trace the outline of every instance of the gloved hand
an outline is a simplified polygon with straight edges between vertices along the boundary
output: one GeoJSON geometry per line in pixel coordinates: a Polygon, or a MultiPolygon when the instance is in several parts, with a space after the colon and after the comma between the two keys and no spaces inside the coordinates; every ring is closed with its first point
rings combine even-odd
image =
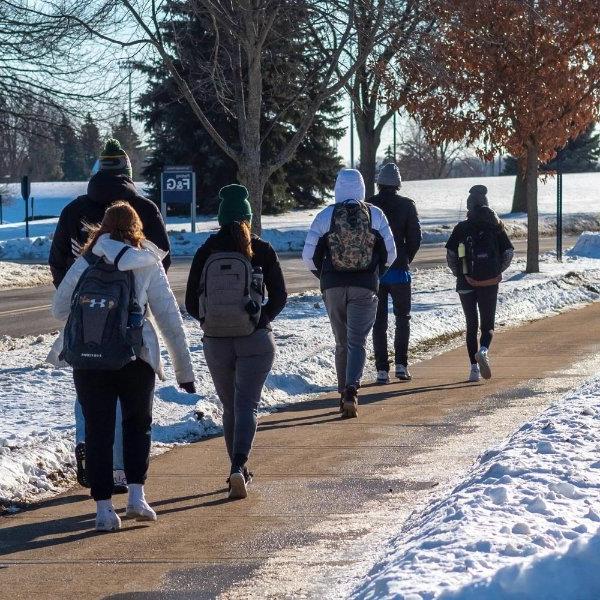
{"type": "Polygon", "coordinates": [[[196,393],[196,389],[195,382],[191,381],[193,382],[187,382],[181,383],[179,384],[179,388],[184,390],[185,391],[190,394],[194,394],[196,393]]]}

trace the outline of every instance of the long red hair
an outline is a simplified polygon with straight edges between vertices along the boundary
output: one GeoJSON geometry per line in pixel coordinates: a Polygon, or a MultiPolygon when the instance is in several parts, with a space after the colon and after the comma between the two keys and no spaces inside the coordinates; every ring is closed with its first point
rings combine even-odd
{"type": "Polygon", "coordinates": [[[135,247],[139,247],[145,238],[143,231],[143,225],[136,211],[132,208],[130,204],[124,201],[117,201],[108,207],[100,225],[85,225],[88,232],[88,238],[82,250],[83,254],[93,247],[101,235],[105,234],[109,234],[111,239],[128,243],[135,247]]]}

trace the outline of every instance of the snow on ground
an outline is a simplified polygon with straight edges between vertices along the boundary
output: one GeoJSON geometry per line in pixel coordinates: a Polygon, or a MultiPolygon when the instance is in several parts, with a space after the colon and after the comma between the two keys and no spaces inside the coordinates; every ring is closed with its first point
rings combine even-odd
{"type": "MultiPolygon", "coordinates": [[[[448,238],[453,225],[465,216],[468,189],[477,182],[488,186],[491,206],[506,217],[509,234],[513,237],[524,237],[526,233],[526,216],[520,214],[507,216],[510,211],[515,177],[493,177],[489,178],[469,178],[404,182],[401,192],[415,200],[423,225],[425,243],[441,243],[448,238]]],[[[24,216],[24,202],[14,198],[4,211],[6,224],[0,226],[0,259],[46,259],[57,220],[53,218],[30,222],[30,239],[25,239],[24,216]]],[[[600,199],[597,191],[600,186],[600,173],[564,175],[564,231],[570,233],[600,229],[600,199]]],[[[263,217],[264,238],[271,242],[278,252],[302,250],[307,230],[318,209],[310,209],[263,217]]],[[[86,182],[32,183],[32,195],[36,196],[35,215],[57,217],[66,203],[86,190],[86,182]]],[[[167,225],[170,232],[174,256],[190,256],[217,226],[215,217],[201,216],[197,224],[197,234],[190,234],[189,218],[169,217],[167,225]]],[[[555,205],[556,183],[552,177],[540,182],[539,191],[540,233],[549,235],[555,232],[555,205]]],[[[13,195],[17,193],[17,184],[10,184],[13,195]]],[[[143,190],[144,183],[138,183],[139,189],[143,190]]]]}
{"type": "Polygon", "coordinates": [[[31,265],[0,261],[0,289],[13,288],[36,287],[34,286],[47,284],[51,282],[51,275],[49,269],[46,265],[31,265]]]}
{"type": "Polygon", "coordinates": [[[353,594],[353,599],[391,598],[417,600],[476,600],[592,599],[600,597],[600,464],[598,454],[600,443],[600,378],[595,378],[560,400],[535,419],[525,424],[505,442],[483,453],[477,463],[449,495],[435,501],[419,514],[412,514],[401,533],[391,542],[388,557],[373,568],[367,579],[353,594]]]}
{"type": "MultiPolygon", "coordinates": [[[[30,338],[0,338],[1,363],[0,372],[0,501],[5,503],[25,501],[59,491],[73,473],[69,461],[73,446],[73,404],[74,394],[70,370],[53,368],[44,361],[55,334],[30,338]]],[[[290,298],[287,306],[274,325],[278,348],[274,367],[267,381],[262,404],[265,409],[306,399],[310,395],[332,390],[335,381],[332,335],[320,294],[308,292],[290,298]]],[[[498,304],[498,326],[512,326],[599,299],[600,260],[568,257],[563,264],[555,263],[549,254],[542,263],[542,273],[531,275],[521,273],[525,263],[518,261],[506,274],[498,304]]],[[[188,333],[197,380],[198,395],[189,395],[179,391],[174,383],[171,364],[165,352],[169,381],[157,385],[154,407],[153,439],[156,447],[165,444],[192,441],[221,429],[221,411],[202,353],[201,332],[197,324],[186,318],[185,325],[188,333]]],[[[456,336],[464,330],[462,310],[454,289],[455,280],[444,268],[415,272],[414,277],[413,314],[411,324],[413,352],[433,343],[456,336]]],[[[469,368],[465,352],[465,376],[469,368]]]]}

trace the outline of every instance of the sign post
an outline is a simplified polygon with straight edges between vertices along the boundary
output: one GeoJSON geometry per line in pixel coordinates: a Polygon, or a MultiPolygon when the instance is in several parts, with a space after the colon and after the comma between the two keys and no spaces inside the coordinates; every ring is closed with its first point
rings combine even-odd
{"type": "Polygon", "coordinates": [[[29,177],[26,175],[22,177],[21,184],[21,194],[23,199],[25,203],[25,220],[26,238],[29,238],[29,206],[30,188],[30,184],[29,177]]]}
{"type": "Polygon", "coordinates": [[[196,178],[192,166],[170,166],[165,167],[161,175],[161,212],[165,221],[167,214],[167,204],[183,204],[190,205],[191,227],[192,233],[196,233],[196,178]]]}
{"type": "Polygon", "coordinates": [[[4,224],[3,223],[3,203],[2,194],[0,194],[0,225],[4,224]]]}
{"type": "Polygon", "coordinates": [[[557,210],[556,233],[556,252],[558,261],[562,263],[563,245],[563,178],[560,150],[557,154],[557,210]]]}

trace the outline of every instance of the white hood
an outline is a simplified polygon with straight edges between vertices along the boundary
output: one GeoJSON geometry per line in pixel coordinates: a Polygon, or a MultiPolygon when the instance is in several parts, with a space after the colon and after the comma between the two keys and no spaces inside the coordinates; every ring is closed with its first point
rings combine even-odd
{"type": "Polygon", "coordinates": [[[124,271],[137,269],[154,265],[161,261],[168,253],[160,249],[154,244],[147,240],[143,240],[141,248],[136,248],[124,243],[110,238],[109,234],[102,234],[92,249],[93,254],[97,256],[104,257],[106,261],[112,264],[124,247],[128,247],[127,251],[122,255],[118,263],[118,269],[124,271]]]}
{"type": "Polygon", "coordinates": [[[354,169],[342,169],[338,174],[335,185],[335,202],[337,203],[349,200],[358,201],[363,201],[365,198],[365,186],[363,178],[360,172],[354,169]]]}

